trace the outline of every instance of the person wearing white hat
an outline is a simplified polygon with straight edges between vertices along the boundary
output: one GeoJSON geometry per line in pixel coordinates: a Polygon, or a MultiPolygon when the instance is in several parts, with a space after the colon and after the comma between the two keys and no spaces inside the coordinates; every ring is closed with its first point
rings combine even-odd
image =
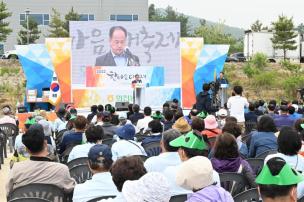
{"type": "Polygon", "coordinates": [[[226,120],[225,120],[228,115],[228,113],[226,109],[222,108],[216,113],[217,118],[218,126],[221,130],[223,128],[226,122],[226,120]]]}
{"type": "Polygon", "coordinates": [[[233,202],[233,199],[229,192],[219,186],[214,185],[212,164],[208,158],[201,156],[191,157],[188,161],[183,162],[177,171],[176,176],[176,183],[180,186],[186,189],[193,191],[194,193],[188,195],[186,202],[206,201],[229,202],[233,202]]]}
{"type": "Polygon", "coordinates": [[[11,110],[9,106],[4,106],[2,109],[3,116],[0,119],[0,124],[10,123],[16,125],[16,121],[11,115],[11,110]]]}
{"type": "Polygon", "coordinates": [[[122,193],[126,201],[127,202],[142,202],[146,201],[153,202],[169,202],[169,201],[171,197],[169,188],[169,184],[166,178],[163,174],[156,172],[150,172],[145,175],[138,180],[130,181],[126,181],[123,186],[122,191],[122,193]]]}

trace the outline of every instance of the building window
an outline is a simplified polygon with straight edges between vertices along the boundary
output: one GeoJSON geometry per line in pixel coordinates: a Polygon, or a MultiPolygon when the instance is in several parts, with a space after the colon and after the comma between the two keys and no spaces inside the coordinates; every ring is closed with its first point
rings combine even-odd
{"type": "Polygon", "coordinates": [[[113,21],[138,21],[138,15],[110,15],[110,20],[113,21]]]}
{"type": "MultiPolygon", "coordinates": [[[[29,18],[33,19],[38,25],[49,25],[49,14],[29,14],[29,18]]],[[[26,23],[26,14],[20,14],[20,25],[23,25],[21,24],[26,23]]]]}
{"type": "Polygon", "coordinates": [[[80,14],[80,21],[94,21],[95,20],[95,16],[92,14],[80,14]]]}

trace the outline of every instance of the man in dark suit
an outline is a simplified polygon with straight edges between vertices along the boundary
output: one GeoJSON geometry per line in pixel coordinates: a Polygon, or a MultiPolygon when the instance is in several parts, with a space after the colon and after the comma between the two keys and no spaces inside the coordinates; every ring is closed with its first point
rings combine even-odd
{"type": "Polygon", "coordinates": [[[109,41],[111,48],[109,52],[104,55],[97,57],[96,60],[95,66],[140,66],[139,58],[131,53],[129,49],[126,46],[127,32],[125,28],[121,26],[115,26],[110,29],[109,34],[109,41]]]}

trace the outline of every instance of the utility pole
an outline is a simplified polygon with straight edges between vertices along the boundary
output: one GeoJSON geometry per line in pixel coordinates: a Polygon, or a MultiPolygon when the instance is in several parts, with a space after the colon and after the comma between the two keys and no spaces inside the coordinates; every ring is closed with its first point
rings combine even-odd
{"type": "Polygon", "coordinates": [[[29,33],[29,17],[30,11],[28,7],[25,12],[26,13],[26,17],[27,29],[27,44],[29,44],[29,36],[30,38],[29,33]]]}

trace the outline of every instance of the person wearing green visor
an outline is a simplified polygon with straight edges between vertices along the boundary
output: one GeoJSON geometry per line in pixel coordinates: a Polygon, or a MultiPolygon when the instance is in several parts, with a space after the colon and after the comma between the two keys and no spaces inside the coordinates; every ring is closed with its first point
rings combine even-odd
{"type": "Polygon", "coordinates": [[[304,176],[298,172],[293,169],[283,158],[277,157],[269,159],[256,179],[256,183],[258,184],[258,189],[263,201],[266,202],[297,202],[297,185],[304,180],[304,176]]]}
{"type": "MultiPolygon", "coordinates": [[[[182,162],[186,161],[193,157],[199,156],[203,156],[207,157],[208,153],[208,146],[201,135],[197,132],[191,131],[190,132],[175,139],[170,142],[169,145],[173,147],[177,147],[179,156],[182,162]]],[[[178,168],[179,170],[180,165],[176,165],[178,166],[168,166],[163,172],[163,173],[167,178],[170,184],[171,195],[173,196],[175,195],[192,193],[192,191],[190,190],[185,189],[177,185],[176,180],[176,175],[178,168]]],[[[220,185],[220,181],[219,176],[217,172],[213,170],[213,180],[219,187],[220,185]]]]}

